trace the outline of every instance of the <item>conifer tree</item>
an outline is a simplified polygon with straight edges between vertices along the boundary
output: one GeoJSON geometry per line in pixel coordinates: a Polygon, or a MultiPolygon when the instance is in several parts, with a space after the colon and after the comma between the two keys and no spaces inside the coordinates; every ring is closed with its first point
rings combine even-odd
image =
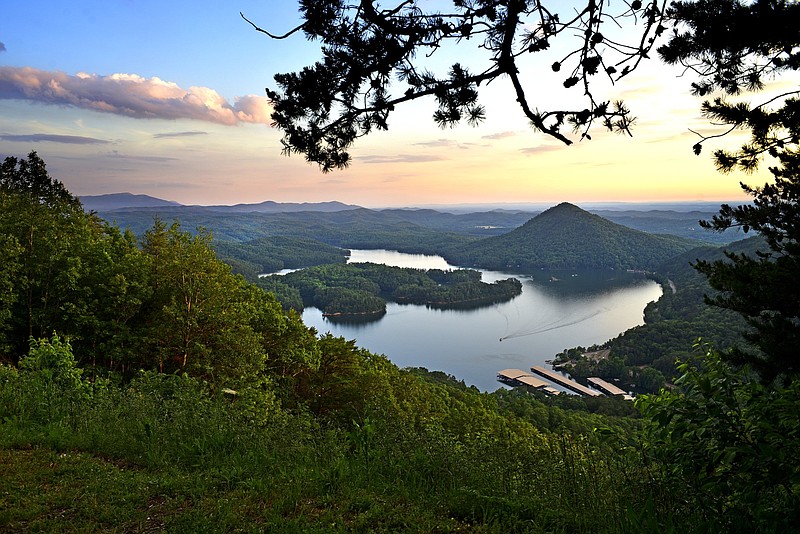
{"type": "MultiPolygon", "coordinates": [[[[736,206],[724,205],[711,221],[700,221],[704,227],[720,232],[735,226],[764,236],[767,248],[756,257],[729,253],[727,261],[697,261],[696,267],[719,293],[706,299],[708,303],[739,312],[753,329],[745,334],[752,347],[734,349],[723,355],[731,361],[752,366],[766,383],[800,376],[800,357],[796,354],[800,335],[800,194],[800,104],[798,87],[766,97],[757,105],[726,100],[744,92],[759,93],[765,88],[765,81],[800,69],[800,3],[789,1],[763,0],[748,3],[737,0],[700,0],[673,3],[667,15],[677,23],[669,42],[658,50],[663,60],[684,65],[698,74],[700,80],[693,84],[694,93],[701,97],[721,90],[725,95],[703,103],[703,113],[711,119],[729,126],[729,132],[739,128],[750,132],[750,141],[737,150],[716,150],[714,157],[718,170],[728,173],[736,169],[752,173],[766,156],[778,162],[769,169],[774,179],[757,188],[741,182],[742,189],[753,198],[752,204],[736,206]]],[[[698,155],[710,137],[705,137],[693,147],[698,155]]]]}

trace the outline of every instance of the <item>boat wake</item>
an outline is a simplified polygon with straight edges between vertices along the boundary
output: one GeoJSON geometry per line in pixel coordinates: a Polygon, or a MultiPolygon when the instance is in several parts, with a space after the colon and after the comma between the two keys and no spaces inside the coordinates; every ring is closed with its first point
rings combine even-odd
{"type": "Polygon", "coordinates": [[[575,314],[569,314],[547,322],[543,324],[538,324],[531,328],[520,329],[505,335],[500,338],[501,343],[504,340],[535,335],[566,327],[575,325],[590,319],[608,310],[608,308],[602,308],[576,317],[575,314]]]}

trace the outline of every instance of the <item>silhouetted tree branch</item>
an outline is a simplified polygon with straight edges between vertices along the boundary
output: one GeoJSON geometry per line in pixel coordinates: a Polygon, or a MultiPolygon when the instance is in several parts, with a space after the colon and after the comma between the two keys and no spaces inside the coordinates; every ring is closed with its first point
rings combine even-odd
{"type": "Polygon", "coordinates": [[[432,118],[442,127],[454,126],[464,120],[473,125],[485,120],[486,110],[478,101],[480,87],[497,79],[509,79],[523,115],[530,121],[532,127],[567,144],[574,142],[569,133],[585,139],[596,121],[608,130],[629,133],[635,119],[621,102],[601,101],[592,93],[593,78],[602,76],[613,83],[632,72],[655,46],[656,37],[665,31],[666,0],[632,1],[584,0],[577,8],[531,0],[454,0],[448,12],[422,8],[420,0],[400,0],[390,7],[382,7],[373,0],[363,0],[350,4],[340,0],[299,0],[300,12],[304,22],[286,34],[274,35],[242,16],[256,30],[279,40],[302,30],[308,40],[321,42],[321,60],[296,72],[275,75],[278,90],[266,89],[274,105],[273,124],[284,132],[283,153],[303,153],[308,161],[318,163],[324,172],[350,164],[348,150],[356,140],[375,130],[387,130],[389,115],[402,103],[433,96],[439,105],[432,118]],[[520,59],[548,50],[558,58],[550,67],[555,72],[564,72],[563,91],[577,86],[582,92],[583,102],[579,107],[540,111],[533,101],[541,91],[537,81],[521,75],[520,59]],[[473,41],[483,55],[471,53],[442,72],[428,70],[425,62],[445,47],[473,41]],[[624,42],[631,28],[636,29],[631,43],[624,42]],[[470,71],[476,64],[483,65],[478,73],[470,71]],[[618,40],[611,35],[617,32],[624,36],[618,40]]]}

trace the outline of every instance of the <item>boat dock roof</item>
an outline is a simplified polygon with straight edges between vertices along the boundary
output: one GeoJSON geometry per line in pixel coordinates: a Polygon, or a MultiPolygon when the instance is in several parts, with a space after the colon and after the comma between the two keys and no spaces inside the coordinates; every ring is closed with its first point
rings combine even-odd
{"type": "Polygon", "coordinates": [[[593,397],[604,395],[600,391],[594,390],[580,384],[560,374],[540,366],[531,366],[531,371],[547,379],[573,391],[582,395],[593,397]]]}
{"type": "Polygon", "coordinates": [[[591,377],[586,380],[599,389],[610,395],[615,395],[626,396],[627,392],[612,384],[600,378],[596,377],[591,377]]]}
{"type": "Polygon", "coordinates": [[[497,373],[498,380],[513,386],[517,386],[524,385],[532,387],[536,389],[545,388],[550,386],[550,384],[532,375],[531,373],[517,369],[505,369],[497,373]]]}

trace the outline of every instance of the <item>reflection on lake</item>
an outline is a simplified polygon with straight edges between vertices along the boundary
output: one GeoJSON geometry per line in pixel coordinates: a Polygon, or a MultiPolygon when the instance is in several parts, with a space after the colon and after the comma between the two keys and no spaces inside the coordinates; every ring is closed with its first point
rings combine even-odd
{"type": "MultiPolygon", "coordinates": [[[[659,299],[661,286],[641,275],[611,271],[537,273],[522,275],[482,270],[484,281],[489,283],[514,276],[524,284],[522,294],[511,301],[471,310],[438,310],[419,305],[387,304],[387,314],[377,321],[357,323],[328,321],[317,308],[306,308],[302,320],[320,332],[357,340],[358,346],[385,355],[400,367],[417,366],[443,371],[485,391],[492,391],[502,386],[496,381],[496,371],[507,368],[527,369],[533,365],[540,365],[565,348],[603,343],[631,327],[643,324],[643,309],[648,302],[659,299]]],[[[456,268],[438,256],[413,255],[381,250],[353,250],[349,261],[378,263],[403,267],[449,269],[456,268]]]]}

